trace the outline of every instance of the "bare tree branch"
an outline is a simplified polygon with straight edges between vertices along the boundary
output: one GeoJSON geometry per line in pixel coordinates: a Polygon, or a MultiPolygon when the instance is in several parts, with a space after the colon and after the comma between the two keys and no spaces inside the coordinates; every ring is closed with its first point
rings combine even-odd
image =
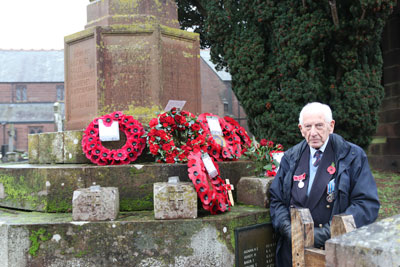
{"type": "Polygon", "coordinates": [[[336,0],[329,0],[329,4],[331,9],[331,12],[334,24],[338,29],[339,26],[339,21],[336,5],[336,0]]]}

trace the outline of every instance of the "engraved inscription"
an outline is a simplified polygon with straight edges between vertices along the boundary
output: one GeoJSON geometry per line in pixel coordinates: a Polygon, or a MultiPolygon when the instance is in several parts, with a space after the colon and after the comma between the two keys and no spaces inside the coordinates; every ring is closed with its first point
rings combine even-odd
{"type": "Polygon", "coordinates": [[[87,39],[69,46],[68,56],[67,79],[67,120],[80,120],[84,117],[91,117],[96,114],[96,92],[95,61],[94,48],[92,48],[93,39],[87,39]]]}

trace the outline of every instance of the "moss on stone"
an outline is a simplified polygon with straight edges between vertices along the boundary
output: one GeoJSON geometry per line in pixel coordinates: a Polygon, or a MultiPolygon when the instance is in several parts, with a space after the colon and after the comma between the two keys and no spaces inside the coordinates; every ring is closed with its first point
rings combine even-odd
{"type": "Polygon", "coordinates": [[[153,202],[153,194],[151,193],[139,199],[135,199],[129,198],[120,199],[120,210],[123,211],[133,211],[148,210],[152,210],[154,205],[153,202]]]}
{"type": "Polygon", "coordinates": [[[29,254],[30,254],[35,257],[36,256],[40,246],[41,242],[43,242],[48,240],[51,238],[51,234],[50,233],[46,233],[46,230],[43,228],[41,228],[36,231],[32,231],[30,236],[29,237],[30,242],[31,240],[31,245],[29,249],[29,254]]]}

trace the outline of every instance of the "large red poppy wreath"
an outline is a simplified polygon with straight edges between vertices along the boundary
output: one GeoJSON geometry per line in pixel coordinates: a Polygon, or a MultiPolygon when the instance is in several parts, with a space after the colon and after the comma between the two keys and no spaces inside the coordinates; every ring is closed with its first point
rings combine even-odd
{"type": "Polygon", "coordinates": [[[204,113],[199,115],[198,120],[208,137],[208,143],[207,150],[208,154],[218,161],[234,160],[238,160],[242,154],[241,142],[240,138],[236,133],[234,126],[233,126],[224,119],[210,113],[204,113]],[[217,117],[222,131],[223,135],[222,137],[215,136],[213,137],[210,131],[209,126],[207,120],[207,116],[212,117],[217,117]],[[216,140],[221,138],[224,140],[216,140]]]}
{"type": "Polygon", "coordinates": [[[212,178],[211,178],[206,169],[201,157],[202,153],[200,152],[191,152],[188,158],[188,176],[192,181],[195,187],[197,193],[202,203],[203,209],[210,211],[211,214],[216,214],[228,211],[230,210],[231,203],[229,200],[227,190],[231,186],[225,184],[223,180],[220,176],[220,172],[218,166],[214,161],[212,157],[210,157],[214,165],[218,172],[218,175],[212,178]]]}
{"type": "Polygon", "coordinates": [[[228,116],[225,116],[224,118],[226,122],[227,122],[232,125],[234,129],[233,131],[240,137],[241,141],[240,143],[242,151],[241,152],[242,154],[250,147],[252,142],[251,139],[247,133],[247,132],[237,121],[232,118],[228,116]]]}
{"type": "Polygon", "coordinates": [[[206,139],[205,132],[197,121],[195,116],[191,113],[183,110],[181,111],[174,108],[169,111],[158,115],[157,118],[152,119],[149,124],[150,130],[147,136],[147,142],[149,147],[150,153],[154,155],[157,162],[178,163],[187,162],[189,153],[194,150],[198,151],[202,150],[206,150],[206,139]]]}
{"type": "Polygon", "coordinates": [[[144,136],[145,132],[140,122],[136,120],[131,116],[125,115],[119,111],[102,116],[93,120],[85,130],[82,140],[82,148],[87,158],[97,165],[115,165],[128,164],[136,160],[137,158],[142,152],[146,144],[144,136]],[[108,127],[116,120],[119,124],[119,130],[123,132],[126,136],[126,143],[119,149],[109,149],[103,146],[100,140],[99,133],[99,119],[102,119],[105,126],[108,127]]]}

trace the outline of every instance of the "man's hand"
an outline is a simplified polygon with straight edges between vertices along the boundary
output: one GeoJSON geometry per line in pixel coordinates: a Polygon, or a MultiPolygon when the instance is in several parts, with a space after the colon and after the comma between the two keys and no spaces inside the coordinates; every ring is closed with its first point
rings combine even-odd
{"type": "Polygon", "coordinates": [[[290,244],[291,242],[291,224],[289,220],[284,220],[280,225],[279,231],[281,235],[285,237],[290,244]]]}
{"type": "Polygon", "coordinates": [[[330,231],[330,227],[329,223],[327,223],[322,226],[324,227],[314,227],[314,247],[319,248],[324,247],[325,245],[325,241],[329,239],[331,235],[330,231]]]}

